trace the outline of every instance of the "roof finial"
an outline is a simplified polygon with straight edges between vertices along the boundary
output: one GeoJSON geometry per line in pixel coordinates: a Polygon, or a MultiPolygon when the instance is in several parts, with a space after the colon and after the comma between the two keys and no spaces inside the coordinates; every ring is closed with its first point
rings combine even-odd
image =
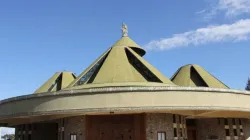
{"type": "Polygon", "coordinates": [[[121,27],[122,33],[122,37],[124,37],[128,36],[128,28],[126,24],[122,23],[122,29],[121,27]]]}

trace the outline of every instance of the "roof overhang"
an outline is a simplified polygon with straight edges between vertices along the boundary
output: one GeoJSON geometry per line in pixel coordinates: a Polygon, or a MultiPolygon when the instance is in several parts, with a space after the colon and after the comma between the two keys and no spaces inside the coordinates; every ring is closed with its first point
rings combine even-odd
{"type": "Polygon", "coordinates": [[[194,87],[161,86],[128,86],[126,87],[109,87],[95,88],[72,90],[68,90],[50,93],[36,94],[21,96],[7,99],[0,102],[0,123],[14,124],[61,118],[74,115],[108,114],[139,113],[149,112],[150,113],[154,112],[163,113],[171,113],[185,115],[189,118],[223,117],[250,118],[250,92],[237,90],[194,87]]]}

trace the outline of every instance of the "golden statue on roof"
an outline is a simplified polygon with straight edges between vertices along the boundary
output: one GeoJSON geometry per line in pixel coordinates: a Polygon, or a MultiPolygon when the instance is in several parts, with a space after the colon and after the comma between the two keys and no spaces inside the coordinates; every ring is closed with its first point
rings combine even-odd
{"type": "Polygon", "coordinates": [[[122,37],[124,37],[128,36],[128,28],[126,24],[122,23],[122,29],[121,27],[122,33],[122,37]]]}

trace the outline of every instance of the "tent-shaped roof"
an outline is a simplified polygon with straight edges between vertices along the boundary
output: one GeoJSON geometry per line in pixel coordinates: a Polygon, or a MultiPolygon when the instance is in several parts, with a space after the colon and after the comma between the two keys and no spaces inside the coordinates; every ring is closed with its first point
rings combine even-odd
{"type": "Polygon", "coordinates": [[[76,77],[72,72],[57,72],[49,79],[40,87],[34,92],[34,94],[38,93],[49,92],[58,91],[68,86],[76,77]]]}
{"type": "Polygon", "coordinates": [[[147,83],[151,82],[156,83],[163,83],[171,85],[175,85],[171,81],[162,74],[155,68],[142,58],[142,56],[146,52],[138,45],[127,36],[123,35],[122,38],[113,45],[92,64],[73,81],[68,87],[73,87],[83,85],[94,84],[98,84],[113,83],[109,86],[119,83],[127,83],[131,82],[135,83],[135,82],[139,83],[140,82],[147,83]]]}
{"type": "Polygon", "coordinates": [[[186,65],[178,69],[171,79],[174,83],[180,86],[188,86],[199,87],[199,86],[203,87],[220,88],[230,88],[227,86],[219,80],[204,69],[198,65],[193,64],[195,65],[188,64],[190,65],[186,65]]]}

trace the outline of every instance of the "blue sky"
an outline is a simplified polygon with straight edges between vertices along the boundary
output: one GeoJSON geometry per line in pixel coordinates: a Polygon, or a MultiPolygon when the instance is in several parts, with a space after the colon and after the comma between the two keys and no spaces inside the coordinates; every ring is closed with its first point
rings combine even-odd
{"type": "Polygon", "coordinates": [[[250,48],[250,43],[248,39],[250,26],[249,17],[250,11],[247,7],[236,7],[240,4],[248,5],[247,0],[225,0],[222,4],[222,0],[204,1],[200,0],[186,1],[181,0],[169,1],[164,0],[146,1],[137,1],[131,0],[123,1],[115,0],[103,1],[87,0],[83,1],[77,0],[68,1],[64,0],[46,0],[41,1],[25,0],[21,1],[0,1],[0,58],[1,65],[0,76],[2,81],[0,85],[1,93],[1,99],[26,94],[30,94],[51,76],[58,71],[68,70],[79,74],[103,52],[120,38],[121,34],[120,28],[123,21],[128,25],[130,37],[139,44],[147,49],[146,59],[168,77],[170,78],[179,67],[186,64],[194,63],[200,65],[232,88],[240,89],[244,89],[247,79],[250,74],[249,56],[250,48]]]}

